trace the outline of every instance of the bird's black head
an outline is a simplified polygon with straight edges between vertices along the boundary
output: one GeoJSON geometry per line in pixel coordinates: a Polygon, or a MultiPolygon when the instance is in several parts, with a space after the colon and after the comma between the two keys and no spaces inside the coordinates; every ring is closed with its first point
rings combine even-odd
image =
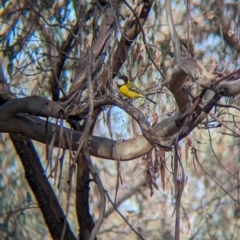
{"type": "Polygon", "coordinates": [[[128,80],[128,78],[124,75],[122,75],[118,77],[117,84],[119,86],[126,84],[127,84],[128,80]]]}

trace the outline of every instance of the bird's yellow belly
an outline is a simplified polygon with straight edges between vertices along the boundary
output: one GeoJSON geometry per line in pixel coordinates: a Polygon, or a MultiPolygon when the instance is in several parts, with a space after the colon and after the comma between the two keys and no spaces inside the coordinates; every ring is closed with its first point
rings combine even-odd
{"type": "Polygon", "coordinates": [[[145,97],[142,95],[137,93],[130,90],[125,86],[121,86],[119,89],[120,92],[124,95],[129,98],[134,98],[145,97]]]}

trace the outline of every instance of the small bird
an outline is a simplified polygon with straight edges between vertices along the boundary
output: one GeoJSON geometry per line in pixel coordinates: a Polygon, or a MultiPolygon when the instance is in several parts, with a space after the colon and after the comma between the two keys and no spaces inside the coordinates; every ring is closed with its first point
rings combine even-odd
{"type": "Polygon", "coordinates": [[[148,97],[147,95],[143,93],[143,91],[136,87],[134,83],[125,76],[124,75],[120,75],[117,81],[118,90],[122,93],[122,94],[131,99],[142,98],[144,98],[153,103],[156,104],[156,102],[155,102],[149,98],[148,97]]]}

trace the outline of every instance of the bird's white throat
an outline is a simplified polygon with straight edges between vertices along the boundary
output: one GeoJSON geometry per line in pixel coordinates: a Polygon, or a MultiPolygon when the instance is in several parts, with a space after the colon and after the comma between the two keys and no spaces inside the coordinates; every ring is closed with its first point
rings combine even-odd
{"type": "Polygon", "coordinates": [[[122,79],[118,79],[117,82],[118,85],[120,86],[125,84],[124,80],[122,79]]]}

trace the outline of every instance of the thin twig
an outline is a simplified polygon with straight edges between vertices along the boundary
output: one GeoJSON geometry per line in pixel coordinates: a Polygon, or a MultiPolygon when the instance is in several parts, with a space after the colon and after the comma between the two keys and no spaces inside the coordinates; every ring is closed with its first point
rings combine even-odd
{"type": "Polygon", "coordinates": [[[126,0],[123,0],[123,1],[126,5],[132,12],[134,16],[135,17],[140,29],[142,33],[143,39],[143,41],[145,45],[146,50],[151,61],[156,68],[159,72],[164,80],[165,78],[165,77],[162,72],[157,65],[153,59],[148,49],[148,45],[146,39],[144,31],[138,17],[135,12],[132,8],[128,3],[126,0]]]}
{"type": "Polygon", "coordinates": [[[173,168],[174,166],[173,172],[173,176],[175,187],[175,192],[176,206],[175,229],[175,240],[179,240],[180,238],[180,215],[181,199],[184,187],[185,179],[185,174],[180,157],[178,153],[178,149],[177,144],[175,144],[174,149],[175,152],[174,157],[174,163],[173,168]],[[177,174],[178,176],[179,168],[179,164],[177,163],[180,163],[181,173],[181,179],[178,179],[177,174]]]}
{"type": "MultiPolygon", "coordinates": [[[[210,112],[208,114],[215,120],[225,127],[227,129],[233,133],[236,137],[240,137],[240,135],[238,134],[224,123],[221,119],[214,114],[210,112]]],[[[203,109],[205,107],[201,104],[199,104],[199,107],[203,109]]]]}
{"type": "Polygon", "coordinates": [[[173,42],[174,51],[175,59],[176,64],[179,64],[178,63],[181,59],[180,43],[179,40],[175,27],[172,14],[171,1],[172,0],[166,0],[166,5],[167,21],[170,32],[171,38],[173,42]]]}
{"type": "MultiPolygon", "coordinates": [[[[196,153],[196,150],[194,149],[195,150],[194,153],[195,158],[202,171],[218,186],[227,196],[232,199],[234,203],[239,201],[237,200],[228,193],[227,190],[224,189],[223,186],[225,183],[224,184],[220,184],[211,176],[212,175],[208,173],[201,164],[196,153]]],[[[231,177],[229,178],[232,178],[232,174],[231,177]]],[[[229,180],[228,178],[227,182],[229,180]]]]}
{"type": "Polygon", "coordinates": [[[217,80],[212,82],[211,85],[217,85],[215,84],[219,83],[224,80],[235,74],[240,72],[240,68],[222,77],[217,80]]]}
{"type": "Polygon", "coordinates": [[[88,58],[87,77],[87,81],[88,89],[89,97],[88,95],[89,104],[88,119],[84,130],[83,137],[83,153],[85,158],[86,158],[89,170],[94,180],[97,185],[100,195],[101,199],[101,206],[100,210],[99,217],[92,231],[89,240],[94,240],[99,229],[103,221],[104,217],[106,202],[105,191],[103,187],[102,183],[97,173],[94,168],[90,157],[89,150],[89,137],[92,126],[93,122],[94,124],[93,117],[93,113],[94,107],[93,100],[94,92],[93,94],[92,75],[92,48],[88,49],[88,58]]]}
{"type": "Polygon", "coordinates": [[[108,199],[108,200],[112,205],[115,210],[122,218],[131,229],[140,239],[145,240],[132,226],[127,220],[116,207],[114,203],[112,201],[110,197],[106,191],[106,195],[108,199]]]}

